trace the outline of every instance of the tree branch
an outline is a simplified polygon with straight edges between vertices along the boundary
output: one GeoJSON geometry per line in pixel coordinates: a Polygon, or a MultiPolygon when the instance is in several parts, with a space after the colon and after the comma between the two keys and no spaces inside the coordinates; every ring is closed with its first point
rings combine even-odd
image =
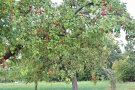
{"type": "Polygon", "coordinates": [[[89,5],[91,6],[95,4],[92,2],[89,3],[83,6],[76,10],[74,14],[75,14],[75,15],[85,7],[89,5]]]}
{"type": "Polygon", "coordinates": [[[21,50],[23,46],[20,44],[16,45],[16,46],[12,54],[11,50],[8,50],[5,54],[0,60],[0,64],[1,64],[6,60],[13,56],[17,53],[20,51],[18,50],[21,50]]]}

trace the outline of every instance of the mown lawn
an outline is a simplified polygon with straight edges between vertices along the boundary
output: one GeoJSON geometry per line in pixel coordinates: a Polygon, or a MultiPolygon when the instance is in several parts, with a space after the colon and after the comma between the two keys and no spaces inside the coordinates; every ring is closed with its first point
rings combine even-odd
{"type": "MultiPolygon", "coordinates": [[[[86,81],[88,82],[78,82],[79,90],[110,90],[109,87],[110,87],[109,82],[109,81],[98,82],[96,85],[92,82],[86,81]]],[[[54,83],[55,82],[51,83],[41,82],[40,84],[39,82],[38,90],[72,90],[71,86],[71,82],[70,84],[66,84],[62,82],[58,82],[54,83]]],[[[34,90],[34,85],[33,83],[29,84],[19,83],[0,83],[0,90],[34,90]]],[[[135,90],[135,83],[117,83],[117,90],[135,90]]]]}

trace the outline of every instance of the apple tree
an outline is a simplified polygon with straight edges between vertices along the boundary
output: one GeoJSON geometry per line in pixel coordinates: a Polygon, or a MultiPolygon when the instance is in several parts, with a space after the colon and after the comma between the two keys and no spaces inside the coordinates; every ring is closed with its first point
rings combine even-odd
{"type": "Polygon", "coordinates": [[[1,65],[8,59],[9,59],[20,64],[17,66],[20,68],[20,72],[27,81],[34,81],[36,85],[35,90],[37,89],[37,81],[44,80],[52,75],[60,75],[62,79],[68,80],[72,78],[73,82],[73,90],[77,90],[77,85],[76,78],[74,77],[76,73],[82,73],[84,68],[88,68],[94,79],[95,79],[95,72],[98,72],[97,68],[99,68],[103,66],[106,67],[106,64],[105,64],[108,53],[107,45],[114,42],[113,35],[119,36],[120,32],[120,29],[129,30],[131,27],[134,31],[134,26],[129,24],[134,22],[127,12],[125,5],[118,0],[65,0],[62,4],[58,6],[54,4],[49,0],[8,0],[4,1],[0,0],[1,5],[0,12],[1,10],[0,19],[0,30],[1,34],[0,39],[1,43],[0,54],[2,56],[1,61],[1,65]],[[21,60],[17,60],[17,59],[21,53],[22,57],[21,60]]]}

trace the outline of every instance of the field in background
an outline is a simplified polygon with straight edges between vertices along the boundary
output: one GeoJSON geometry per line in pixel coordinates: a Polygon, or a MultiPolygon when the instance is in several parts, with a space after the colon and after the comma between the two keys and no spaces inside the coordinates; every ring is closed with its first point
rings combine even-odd
{"type": "MultiPolygon", "coordinates": [[[[110,90],[109,87],[110,87],[109,82],[109,81],[98,82],[96,85],[92,82],[88,81],[86,82],[78,82],[79,90],[110,90]]],[[[67,84],[63,82],[55,82],[57,83],[53,82],[50,83],[42,82],[40,84],[39,82],[38,90],[72,90],[71,86],[71,82],[70,84],[67,84]]],[[[0,90],[34,90],[34,85],[33,83],[29,84],[19,83],[0,83],[0,90]]],[[[135,83],[117,83],[117,90],[135,90],[135,83]]]]}

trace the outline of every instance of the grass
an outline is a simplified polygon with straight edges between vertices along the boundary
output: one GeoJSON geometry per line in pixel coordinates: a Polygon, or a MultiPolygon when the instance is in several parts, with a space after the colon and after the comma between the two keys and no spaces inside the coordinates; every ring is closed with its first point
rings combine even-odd
{"type": "MultiPolygon", "coordinates": [[[[109,81],[105,81],[99,82],[95,85],[94,83],[89,81],[85,82],[84,81],[82,82],[78,82],[78,84],[79,90],[110,90],[109,88],[110,86],[109,81]]],[[[72,83],[68,84],[61,82],[55,82],[57,83],[53,82],[53,83],[40,82],[38,88],[38,90],[72,90],[71,85],[71,84],[72,83]]],[[[29,84],[19,83],[0,83],[0,90],[34,90],[34,85],[33,83],[29,84]]],[[[135,83],[117,83],[117,90],[135,90],[135,83]]]]}

